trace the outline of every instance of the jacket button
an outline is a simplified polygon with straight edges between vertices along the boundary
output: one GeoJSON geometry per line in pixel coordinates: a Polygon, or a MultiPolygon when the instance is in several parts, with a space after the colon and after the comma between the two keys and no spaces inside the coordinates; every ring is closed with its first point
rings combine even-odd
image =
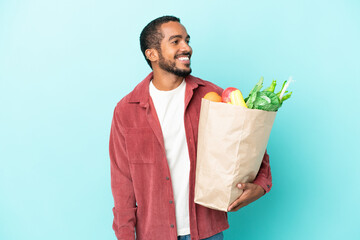
{"type": "Polygon", "coordinates": [[[172,228],[174,228],[174,225],[172,224],[169,226],[172,228]]]}
{"type": "Polygon", "coordinates": [[[169,180],[169,177],[166,177],[166,180],[169,180]]]}
{"type": "Polygon", "coordinates": [[[270,188],[270,185],[267,185],[268,188],[270,188]]]}
{"type": "Polygon", "coordinates": [[[168,202],[171,204],[174,202],[171,200],[168,202]]]}

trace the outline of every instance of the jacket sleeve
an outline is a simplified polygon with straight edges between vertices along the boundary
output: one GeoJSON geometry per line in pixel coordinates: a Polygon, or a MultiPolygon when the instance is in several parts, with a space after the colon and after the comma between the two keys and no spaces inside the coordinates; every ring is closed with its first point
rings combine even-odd
{"type": "Polygon", "coordinates": [[[124,136],[115,107],[111,128],[110,135],[109,149],[111,173],[111,186],[114,202],[113,215],[114,213],[113,228],[117,239],[128,240],[135,240],[136,208],[136,203],[132,180],[129,167],[124,136]]]}
{"type": "Polygon", "coordinates": [[[260,168],[258,173],[253,183],[254,183],[261,186],[265,191],[266,193],[269,192],[272,186],[272,178],[270,166],[269,161],[269,156],[267,153],[267,151],[266,150],[260,167],[260,168]]]}

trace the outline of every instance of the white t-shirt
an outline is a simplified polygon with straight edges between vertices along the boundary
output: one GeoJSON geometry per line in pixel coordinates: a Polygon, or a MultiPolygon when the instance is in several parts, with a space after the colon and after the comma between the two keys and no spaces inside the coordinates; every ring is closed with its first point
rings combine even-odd
{"type": "Polygon", "coordinates": [[[186,82],[184,81],[175,89],[168,91],[161,91],[156,88],[151,80],[149,87],[150,95],[153,101],[163,134],[167,160],[169,166],[172,182],[176,215],[177,235],[185,235],[190,234],[189,213],[189,182],[190,162],[185,132],[184,121],[185,99],[185,94],[186,82]]]}

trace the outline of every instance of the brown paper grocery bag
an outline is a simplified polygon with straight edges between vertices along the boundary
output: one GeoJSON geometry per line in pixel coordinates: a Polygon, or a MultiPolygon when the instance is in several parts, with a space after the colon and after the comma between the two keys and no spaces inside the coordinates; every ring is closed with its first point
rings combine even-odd
{"type": "Polygon", "coordinates": [[[195,202],[206,207],[223,211],[227,211],[228,206],[240,196],[242,191],[235,186],[241,182],[251,182],[255,179],[261,164],[276,114],[276,112],[272,112],[254,109],[249,109],[239,106],[206,100],[202,99],[199,123],[197,158],[195,188],[195,202]]]}

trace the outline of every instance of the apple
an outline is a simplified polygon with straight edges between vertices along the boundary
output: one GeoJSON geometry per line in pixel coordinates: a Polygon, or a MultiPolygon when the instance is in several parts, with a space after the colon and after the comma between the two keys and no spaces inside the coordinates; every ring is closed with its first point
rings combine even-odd
{"type": "Polygon", "coordinates": [[[226,103],[230,103],[231,102],[231,98],[230,96],[231,92],[232,92],[239,89],[233,87],[229,87],[225,89],[222,94],[222,102],[226,103]]]}
{"type": "Polygon", "coordinates": [[[224,90],[222,94],[222,102],[231,104],[245,107],[246,108],[247,108],[246,104],[243,98],[241,91],[236,88],[230,87],[224,90]]]}

